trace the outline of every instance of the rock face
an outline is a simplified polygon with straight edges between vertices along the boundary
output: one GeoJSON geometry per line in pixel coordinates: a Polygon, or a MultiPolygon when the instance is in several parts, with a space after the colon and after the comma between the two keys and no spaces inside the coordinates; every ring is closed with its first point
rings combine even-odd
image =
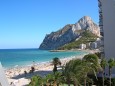
{"type": "Polygon", "coordinates": [[[80,34],[82,31],[83,30],[88,30],[92,32],[94,34],[98,36],[100,36],[100,31],[99,26],[94,23],[90,17],[86,16],[85,16],[79,20],[76,24],[69,24],[64,27],[60,30],[56,31],[58,32],[53,32],[47,35],[46,36],[42,43],[41,44],[39,48],[40,49],[49,50],[53,50],[58,48],[77,39],[80,35],[80,34]]]}
{"type": "Polygon", "coordinates": [[[86,29],[90,31],[94,34],[98,36],[100,36],[100,30],[99,26],[94,23],[91,18],[92,17],[85,16],[79,20],[74,26],[73,24],[73,28],[76,30],[86,30],[86,29]]]}

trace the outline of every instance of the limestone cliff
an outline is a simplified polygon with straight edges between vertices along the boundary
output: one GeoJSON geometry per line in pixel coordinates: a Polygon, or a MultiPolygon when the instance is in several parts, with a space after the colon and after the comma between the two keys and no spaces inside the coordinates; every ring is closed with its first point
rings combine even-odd
{"type": "Polygon", "coordinates": [[[61,29],[55,32],[53,32],[47,35],[46,36],[40,46],[39,49],[52,50],[59,48],[59,47],[71,42],[75,40],[79,37],[82,32],[82,30],[88,30],[94,34],[98,36],[100,36],[100,31],[99,26],[94,23],[90,17],[86,16],[84,16],[84,17],[80,19],[77,23],[73,24],[69,24],[65,26],[61,29]]]}

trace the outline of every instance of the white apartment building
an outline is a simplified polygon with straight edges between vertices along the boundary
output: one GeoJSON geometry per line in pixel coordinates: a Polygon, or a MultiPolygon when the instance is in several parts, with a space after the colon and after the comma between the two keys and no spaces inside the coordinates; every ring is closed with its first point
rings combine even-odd
{"type": "Polygon", "coordinates": [[[86,44],[80,44],[79,48],[82,50],[86,49],[86,44]]]}
{"type": "MultiPolygon", "coordinates": [[[[103,50],[102,52],[102,56],[104,56],[108,61],[110,58],[114,58],[115,60],[115,0],[98,0],[99,12],[99,19],[100,17],[99,22],[99,24],[101,32],[103,44],[100,46],[104,49],[101,50],[103,50]]],[[[114,75],[115,74],[115,70],[113,70],[114,75]]]]}

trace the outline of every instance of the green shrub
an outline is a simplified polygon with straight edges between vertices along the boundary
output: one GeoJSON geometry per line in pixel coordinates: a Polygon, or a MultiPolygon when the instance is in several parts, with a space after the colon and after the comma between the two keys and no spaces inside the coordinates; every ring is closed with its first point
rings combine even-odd
{"type": "Polygon", "coordinates": [[[65,49],[69,50],[74,49],[79,47],[79,45],[83,43],[84,44],[91,42],[97,41],[95,40],[99,37],[95,35],[94,34],[87,30],[85,32],[84,30],[81,34],[81,38],[80,38],[76,41],[75,39],[74,41],[67,44],[63,46],[58,48],[60,50],[65,50],[65,49]]]}
{"type": "Polygon", "coordinates": [[[31,79],[31,81],[28,86],[42,86],[43,82],[42,79],[43,78],[37,75],[35,77],[34,75],[31,79]]]}

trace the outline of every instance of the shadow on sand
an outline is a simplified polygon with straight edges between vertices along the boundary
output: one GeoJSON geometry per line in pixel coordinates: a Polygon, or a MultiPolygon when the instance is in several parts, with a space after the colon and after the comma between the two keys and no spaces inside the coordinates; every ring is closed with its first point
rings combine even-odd
{"type": "Polygon", "coordinates": [[[24,78],[29,79],[33,76],[35,75],[39,75],[43,77],[50,73],[52,73],[52,71],[35,71],[32,73],[28,73],[26,74],[22,73],[24,74],[20,74],[16,76],[12,77],[12,79],[17,79],[24,78]]]}

